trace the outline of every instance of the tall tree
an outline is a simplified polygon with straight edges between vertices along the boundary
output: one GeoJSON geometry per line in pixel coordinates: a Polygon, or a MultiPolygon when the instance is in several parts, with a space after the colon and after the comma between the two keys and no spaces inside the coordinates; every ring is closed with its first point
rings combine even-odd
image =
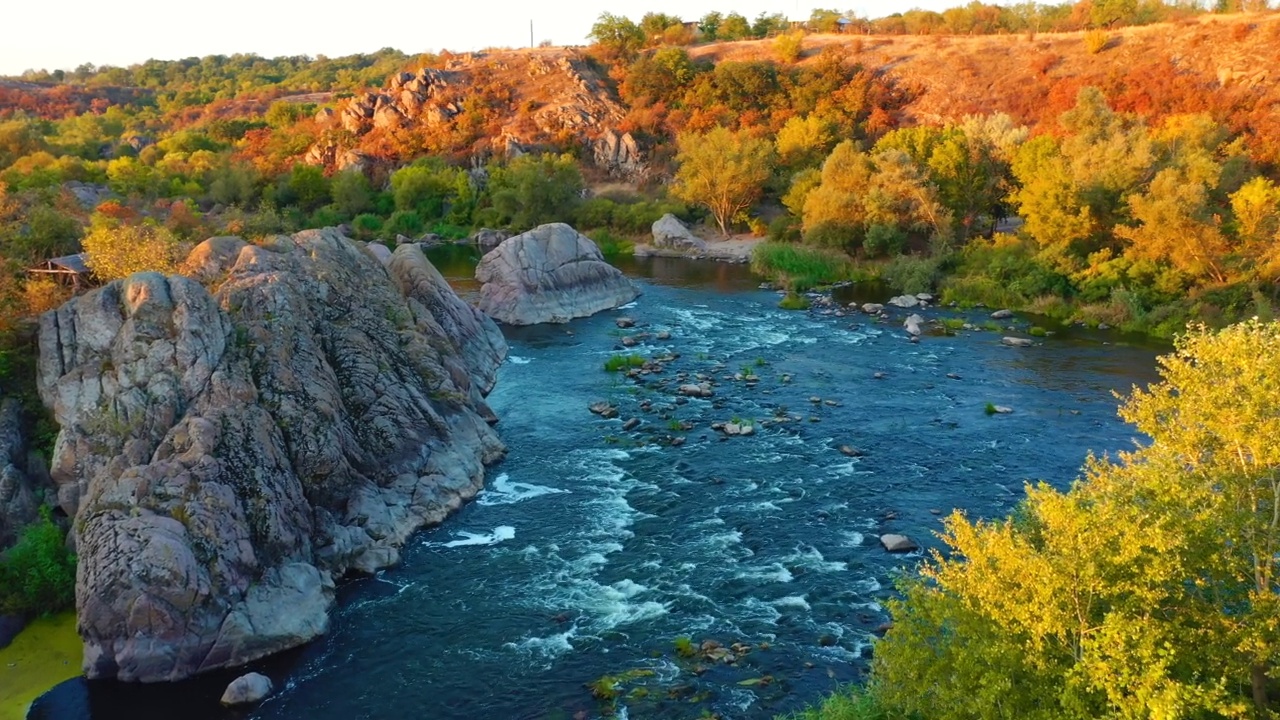
{"type": "Polygon", "coordinates": [[[756,138],[744,131],[731,131],[723,127],[718,127],[705,134],[683,133],[676,139],[679,150],[676,159],[679,165],[672,188],[675,195],[682,200],[704,206],[711,212],[722,233],[727,235],[734,218],[749,209],[759,197],[771,175],[774,158],[773,146],[768,140],[756,138]]]}

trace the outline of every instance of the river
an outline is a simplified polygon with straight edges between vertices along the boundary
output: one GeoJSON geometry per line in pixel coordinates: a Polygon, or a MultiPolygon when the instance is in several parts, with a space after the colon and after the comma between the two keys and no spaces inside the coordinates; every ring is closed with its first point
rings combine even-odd
{"type": "MultiPolygon", "coordinates": [[[[645,292],[633,306],[564,325],[510,329],[510,353],[490,401],[511,452],[490,471],[486,491],[445,523],[413,537],[399,566],[343,585],[330,635],[260,667],[284,687],[260,707],[243,714],[215,707],[226,676],[160,688],[77,682],[46,703],[38,717],[229,718],[336,720],[399,718],[695,718],[710,710],[724,718],[765,719],[806,706],[865,671],[896,575],[921,560],[923,552],[891,556],[877,543],[880,533],[903,533],[934,549],[942,518],[956,509],[975,517],[1003,517],[1020,501],[1026,481],[1068,486],[1089,451],[1103,453],[1132,445],[1132,431],[1116,417],[1114,393],[1153,379],[1155,348],[1103,333],[1065,332],[1031,348],[1002,347],[999,333],[965,331],[908,342],[898,320],[880,325],[863,316],[784,311],[742,266],[656,259],[623,265],[645,292]],[[653,336],[633,350],[644,355],[680,354],[643,387],[602,368],[622,338],[614,320],[624,314],[653,336]],[[678,372],[715,376],[716,396],[682,403],[653,384],[678,372]],[[739,645],[734,664],[682,657],[677,638],[739,645]],[[756,420],[754,436],[726,438],[710,423],[756,420]],[[621,417],[606,421],[586,409],[598,399],[616,403],[621,417]],[[593,698],[592,684],[614,686],[615,698],[593,698]],[[1011,407],[1012,414],[987,415],[987,403],[1011,407]],[[738,373],[759,376],[756,384],[724,379],[738,373]],[[634,416],[643,424],[629,433],[621,425],[634,416]]],[[[466,290],[467,259],[440,257],[437,263],[466,290]]],[[[984,321],[985,314],[928,308],[922,315],[984,321]]]]}

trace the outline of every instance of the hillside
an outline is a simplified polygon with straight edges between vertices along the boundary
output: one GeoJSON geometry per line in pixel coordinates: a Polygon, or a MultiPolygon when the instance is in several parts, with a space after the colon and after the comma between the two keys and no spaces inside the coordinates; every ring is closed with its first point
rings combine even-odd
{"type": "MultiPolygon", "coordinates": [[[[1008,113],[1018,121],[1033,126],[1053,119],[1074,104],[1079,87],[1099,86],[1117,110],[1159,116],[1171,113],[1209,111],[1251,135],[1251,141],[1264,144],[1269,161],[1280,157],[1280,74],[1274,59],[1280,56],[1280,15],[1241,14],[1202,16],[1173,23],[1124,28],[1109,32],[1106,48],[1095,54],[1086,49],[1085,32],[969,36],[813,35],[804,38],[804,62],[811,62],[823,49],[836,46],[847,52],[849,59],[885,76],[911,96],[899,119],[900,124],[941,123],[969,114],[1008,113]]],[[[769,39],[704,45],[690,49],[691,58],[716,62],[767,59],[774,55],[769,39]]]]}

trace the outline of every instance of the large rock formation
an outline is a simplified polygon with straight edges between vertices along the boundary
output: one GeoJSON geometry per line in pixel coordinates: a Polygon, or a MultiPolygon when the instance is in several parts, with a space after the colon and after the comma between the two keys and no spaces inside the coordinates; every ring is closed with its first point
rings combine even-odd
{"type": "Polygon", "coordinates": [[[617,269],[605,262],[599,248],[589,239],[562,222],[541,226],[506,240],[480,261],[475,276],[482,284],[479,308],[493,318],[509,325],[529,325],[543,323],[561,323],[625,304],[636,298],[640,293],[617,269]]]}
{"type": "Polygon", "coordinates": [[[17,399],[0,397],[0,552],[16,541],[19,530],[38,518],[38,502],[33,486],[25,470],[27,466],[27,453],[21,429],[21,407],[17,399]]]}
{"type": "Polygon", "coordinates": [[[439,67],[392,75],[383,89],[359,94],[341,103],[336,112],[319,112],[314,119],[322,127],[342,130],[358,144],[354,151],[328,137],[312,147],[305,158],[308,162],[338,169],[365,166],[369,159],[362,150],[371,153],[385,144],[385,136],[408,128],[440,138],[465,135],[456,128],[466,117],[464,110],[482,103],[487,109],[486,123],[494,129],[479,141],[454,148],[480,157],[493,156],[512,158],[522,154],[545,151],[562,152],[569,142],[580,147],[582,156],[614,176],[641,181],[649,172],[645,151],[631,133],[619,131],[628,111],[610,84],[581,51],[570,49],[541,49],[529,51],[456,55],[439,67]],[[494,96],[495,88],[500,88],[501,100],[494,96]]]}
{"type": "Polygon", "coordinates": [[[147,681],[169,680],[238,664],[306,642],[327,630],[335,579],[349,570],[371,571],[398,561],[398,548],[415,528],[439,521],[482,487],[484,466],[504,453],[484,400],[507,349],[495,325],[459,299],[415,246],[400,246],[385,265],[333,228],[249,245],[234,237],[207,240],[187,258],[187,277],[142,273],[82,295],[41,318],[39,390],[62,428],[55,447],[53,473],[61,506],[74,517],[79,565],[76,594],[87,676],[147,681]]]}

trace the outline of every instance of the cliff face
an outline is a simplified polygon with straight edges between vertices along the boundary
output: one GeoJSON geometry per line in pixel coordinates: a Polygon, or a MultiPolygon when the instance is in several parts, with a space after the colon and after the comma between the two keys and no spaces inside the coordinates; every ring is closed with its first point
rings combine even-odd
{"type": "Polygon", "coordinates": [[[87,676],[147,681],[170,680],[248,661],[307,641],[326,631],[334,580],[349,570],[371,571],[398,561],[398,548],[415,528],[439,521],[482,487],[484,466],[504,453],[484,400],[507,349],[494,323],[457,298],[416,246],[400,247],[386,265],[332,229],[304,232],[256,247],[233,237],[207,240],[188,258],[187,276],[135,275],[77,298],[41,319],[39,390],[61,426],[52,468],[60,505],[73,517],[79,560],[77,599],[87,676]]]}
{"type": "Polygon", "coordinates": [[[343,149],[332,139],[319,142],[308,151],[307,162],[339,168],[363,165],[363,150],[375,151],[401,132],[415,133],[424,138],[436,137],[446,146],[455,146],[468,136],[468,124],[474,124],[475,108],[490,108],[485,133],[475,137],[473,151],[507,157],[577,143],[597,167],[617,176],[638,180],[647,170],[645,154],[631,134],[617,131],[627,111],[615,93],[579,52],[562,48],[459,55],[440,68],[425,68],[416,73],[395,74],[381,91],[364,93],[341,104],[336,111],[324,109],[314,118],[322,128],[341,129],[358,140],[354,149],[343,149]]]}

